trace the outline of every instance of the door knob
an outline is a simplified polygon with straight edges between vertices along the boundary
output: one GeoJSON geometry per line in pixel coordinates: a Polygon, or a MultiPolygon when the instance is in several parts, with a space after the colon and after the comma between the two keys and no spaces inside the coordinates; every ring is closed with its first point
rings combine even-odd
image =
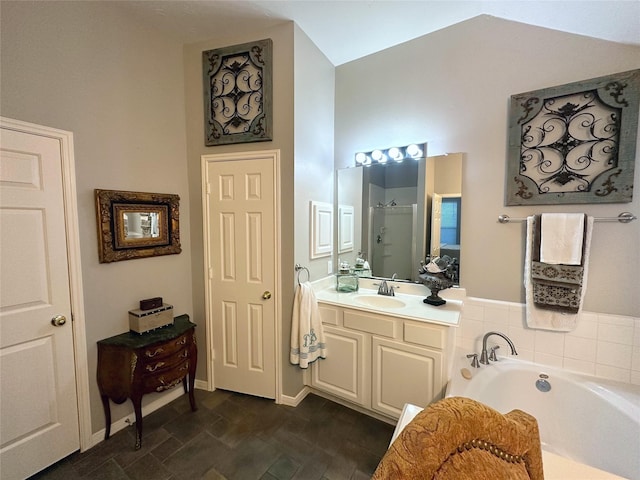
{"type": "Polygon", "coordinates": [[[271,292],[267,291],[265,291],[262,296],[262,299],[267,300],[271,298],[271,292]]]}
{"type": "Polygon", "coordinates": [[[57,315],[51,319],[51,324],[54,326],[61,326],[65,324],[66,322],[66,317],[63,315],[57,315]]]}

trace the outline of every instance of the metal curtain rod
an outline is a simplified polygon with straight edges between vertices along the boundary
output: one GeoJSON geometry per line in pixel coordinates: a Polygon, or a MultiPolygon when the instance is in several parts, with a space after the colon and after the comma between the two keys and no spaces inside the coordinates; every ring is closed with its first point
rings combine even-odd
{"type": "MultiPolygon", "coordinates": [[[[616,221],[622,223],[629,223],[638,218],[630,212],[624,212],[615,217],[594,217],[594,221],[599,222],[612,222],[616,221]]],[[[528,219],[524,218],[512,218],[505,214],[497,216],[499,223],[524,222],[528,219]]]]}

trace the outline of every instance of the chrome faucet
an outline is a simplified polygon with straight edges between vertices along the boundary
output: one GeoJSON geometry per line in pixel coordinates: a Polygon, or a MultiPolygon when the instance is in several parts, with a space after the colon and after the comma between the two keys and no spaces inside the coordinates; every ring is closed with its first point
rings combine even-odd
{"type": "Polygon", "coordinates": [[[492,349],[492,354],[490,358],[487,349],[487,342],[488,338],[492,335],[496,335],[502,337],[510,346],[512,355],[518,355],[514,345],[512,341],[504,334],[499,332],[492,331],[485,334],[483,338],[482,350],[481,355],[479,362],[486,365],[490,363],[489,360],[497,360],[495,353],[495,349],[496,348],[492,349]]]}
{"type": "Polygon", "coordinates": [[[394,286],[389,287],[386,280],[382,280],[379,285],[378,291],[378,295],[391,296],[395,296],[394,286]]]}

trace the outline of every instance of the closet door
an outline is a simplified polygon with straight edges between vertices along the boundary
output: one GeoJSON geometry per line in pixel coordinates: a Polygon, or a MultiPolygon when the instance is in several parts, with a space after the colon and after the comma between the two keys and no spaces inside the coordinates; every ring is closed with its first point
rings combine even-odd
{"type": "Polygon", "coordinates": [[[207,267],[207,323],[210,340],[208,344],[214,352],[208,352],[213,359],[213,387],[269,398],[276,398],[276,357],[278,294],[277,266],[280,258],[279,251],[277,216],[277,177],[278,151],[203,156],[205,199],[204,217],[205,227],[205,259],[207,267]]]}

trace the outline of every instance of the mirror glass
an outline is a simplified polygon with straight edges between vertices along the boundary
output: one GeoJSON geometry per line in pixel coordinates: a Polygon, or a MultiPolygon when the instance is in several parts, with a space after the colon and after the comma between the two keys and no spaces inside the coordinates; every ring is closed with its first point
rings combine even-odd
{"type": "Polygon", "coordinates": [[[455,283],[459,283],[461,195],[462,154],[450,154],[417,160],[406,160],[399,164],[360,166],[337,170],[338,254],[338,264],[345,262],[353,266],[360,255],[369,263],[371,271],[357,272],[367,276],[389,278],[396,274],[398,280],[417,281],[419,264],[427,255],[438,256],[448,255],[457,259],[458,267],[455,283]],[[351,243],[341,242],[342,238],[354,239],[351,243]],[[343,211],[348,213],[343,220],[343,211]]]}
{"type": "Polygon", "coordinates": [[[124,227],[124,237],[128,240],[139,238],[156,238],[160,236],[159,223],[160,214],[156,212],[124,212],[122,220],[124,227]]]}

